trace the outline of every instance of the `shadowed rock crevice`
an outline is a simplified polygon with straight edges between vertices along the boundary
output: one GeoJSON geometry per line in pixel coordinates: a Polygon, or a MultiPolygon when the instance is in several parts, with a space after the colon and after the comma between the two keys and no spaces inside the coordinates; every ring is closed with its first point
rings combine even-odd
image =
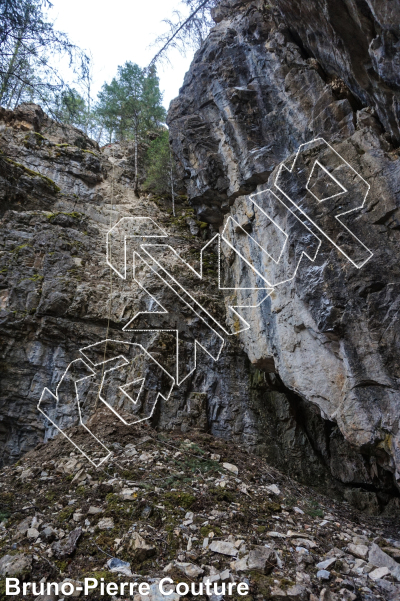
{"type": "Polygon", "coordinates": [[[398,2],[349,1],[325,0],[310,3],[305,0],[295,3],[284,0],[278,0],[273,3],[282,19],[302,43],[303,47],[319,61],[327,73],[334,74],[343,79],[356,97],[366,106],[371,106],[375,109],[387,132],[396,145],[399,140],[399,98],[398,55],[399,25],[397,16],[399,9],[398,2]]]}
{"type": "MultiPolygon", "coordinates": [[[[255,391],[252,401],[258,407],[263,424],[262,431],[270,433],[259,446],[256,451],[265,456],[271,464],[276,465],[294,478],[323,490],[329,490],[333,495],[350,500],[355,497],[357,503],[364,497],[364,509],[376,514],[383,510],[390,501],[400,497],[390,474],[377,463],[375,458],[366,448],[362,451],[351,445],[345,440],[336,423],[322,418],[318,407],[312,405],[285,387],[278,376],[255,371],[254,375],[255,391]]],[[[381,459],[388,461],[383,451],[381,459]]]]}

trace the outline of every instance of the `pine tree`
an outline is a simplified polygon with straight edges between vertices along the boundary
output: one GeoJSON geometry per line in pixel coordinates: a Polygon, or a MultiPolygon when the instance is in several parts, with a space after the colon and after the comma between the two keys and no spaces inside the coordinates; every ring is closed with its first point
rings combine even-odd
{"type": "Polygon", "coordinates": [[[45,106],[50,105],[54,95],[69,89],[63,78],[57,70],[55,60],[63,56],[69,58],[69,63],[78,78],[85,76],[89,62],[87,55],[69,41],[68,37],[64,34],[55,30],[52,23],[47,20],[46,8],[52,5],[46,0],[0,0],[0,104],[13,109],[20,101],[33,100],[37,101],[45,106]]]}
{"type": "Polygon", "coordinates": [[[139,187],[138,182],[138,164],[139,144],[148,140],[150,133],[159,130],[166,117],[166,112],[162,104],[162,94],[159,88],[159,81],[154,67],[148,71],[131,62],[126,62],[124,66],[119,66],[117,77],[109,84],[105,83],[99,95],[99,102],[97,111],[110,135],[110,142],[114,135],[120,140],[134,139],[135,148],[135,193],[138,194],[139,187]]]}
{"type": "Polygon", "coordinates": [[[71,124],[81,128],[85,127],[87,118],[87,109],[85,101],[76,89],[72,88],[55,95],[53,103],[54,107],[54,115],[63,123],[71,124]]]}

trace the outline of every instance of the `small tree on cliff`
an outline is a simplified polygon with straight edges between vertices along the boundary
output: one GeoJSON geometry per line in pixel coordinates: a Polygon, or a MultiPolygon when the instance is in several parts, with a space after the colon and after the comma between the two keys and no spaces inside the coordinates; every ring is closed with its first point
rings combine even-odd
{"type": "Polygon", "coordinates": [[[109,84],[105,83],[99,95],[99,103],[97,109],[98,115],[103,119],[104,127],[109,131],[111,140],[113,135],[122,140],[133,139],[135,144],[135,192],[138,193],[138,151],[140,142],[147,141],[150,132],[159,130],[166,117],[166,112],[162,104],[162,94],[159,88],[159,81],[154,66],[147,71],[132,62],[126,62],[124,66],[119,66],[117,77],[109,84]]]}
{"type": "Polygon", "coordinates": [[[175,215],[175,191],[177,179],[176,166],[171,153],[169,142],[169,134],[168,130],[164,130],[161,135],[151,142],[147,154],[147,178],[144,185],[145,189],[159,195],[171,195],[172,199],[173,212],[175,215]]]}
{"type": "Polygon", "coordinates": [[[53,110],[55,115],[62,123],[66,123],[74,125],[78,127],[83,127],[86,122],[86,114],[87,110],[85,101],[76,89],[73,88],[54,95],[53,110]]]}

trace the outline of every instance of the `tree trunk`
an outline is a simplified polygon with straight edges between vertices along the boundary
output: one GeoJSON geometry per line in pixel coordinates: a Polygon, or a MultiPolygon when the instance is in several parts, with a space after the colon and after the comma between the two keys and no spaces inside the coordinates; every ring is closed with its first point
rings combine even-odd
{"type": "Polygon", "coordinates": [[[136,196],[139,197],[139,193],[138,174],[138,136],[136,132],[135,137],[135,180],[134,191],[136,196]]]}
{"type": "Polygon", "coordinates": [[[14,110],[17,107],[22,93],[24,85],[24,83],[21,83],[18,93],[17,97],[14,104],[14,110]]]}
{"type": "MultiPolygon", "coordinates": [[[[11,108],[12,101],[15,95],[16,89],[17,91],[18,82],[16,82],[10,94],[9,93],[8,103],[6,108],[9,109],[11,108]]],[[[21,84],[20,87],[21,90],[23,85],[23,84],[21,84]]],[[[19,98],[20,94],[20,92],[18,95],[19,98]]],[[[15,108],[16,104],[15,105],[13,108],[15,108]]]]}
{"type": "Polygon", "coordinates": [[[13,76],[14,66],[17,60],[18,55],[21,44],[20,38],[18,38],[13,55],[11,58],[7,71],[4,77],[3,83],[1,87],[0,94],[0,103],[3,99],[4,95],[7,91],[9,84],[10,78],[13,76]]]}
{"type": "Polygon", "coordinates": [[[97,138],[97,143],[100,144],[101,138],[103,131],[103,126],[101,126],[100,131],[97,138]]]}
{"type": "Polygon", "coordinates": [[[85,134],[88,135],[88,131],[90,119],[91,107],[91,86],[90,75],[88,75],[88,80],[87,101],[87,112],[85,122],[85,134]]]}
{"type": "Polygon", "coordinates": [[[170,149],[170,173],[171,185],[172,205],[173,215],[175,218],[175,197],[174,186],[173,175],[173,171],[172,154],[170,149]]]}
{"type": "Polygon", "coordinates": [[[7,91],[10,79],[13,75],[15,63],[16,63],[22,43],[23,36],[25,35],[26,28],[28,23],[29,13],[29,9],[27,8],[25,13],[25,17],[23,26],[18,35],[14,51],[9,63],[6,74],[5,74],[2,85],[0,91],[0,103],[3,101],[4,95],[7,91]]]}

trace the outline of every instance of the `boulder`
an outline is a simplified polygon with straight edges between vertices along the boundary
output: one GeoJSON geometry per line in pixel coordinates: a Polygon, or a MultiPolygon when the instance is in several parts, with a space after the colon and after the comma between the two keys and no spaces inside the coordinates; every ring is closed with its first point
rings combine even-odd
{"type": "Polygon", "coordinates": [[[238,475],[238,467],[232,464],[228,463],[223,463],[222,465],[226,470],[231,472],[236,475],[238,475]]]}
{"type": "Polygon", "coordinates": [[[141,562],[147,559],[156,555],[157,549],[152,545],[147,543],[138,533],[134,533],[131,538],[129,545],[129,548],[133,557],[135,561],[141,562]]]}
{"type": "Polygon", "coordinates": [[[319,570],[317,573],[317,578],[321,580],[329,580],[330,578],[330,572],[326,570],[319,570]]]}
{"type": "MultiPolygon", "coordinates": [[[[321,591],[319,601],[337,601],[338,599],[337,595],[327,588],[323,588],[321,591]]],[[[349,593],[351,592],[346,590],[348,589],[343,589],[341,590],[345,590],[349,593]]],[[[346,596],[344,596],[344,599],[346,599],[346,596]]]]}
{"type": "Polygon", "coordinates": [[[112,558],[107,561],[107,566],[110,572],[122,574],[130,578],[132,577],[131,567],[129,563],[121,560],[118,558],[112,558]]]}
{"type": "Polygon", "coordinates": [[[297,584],[288,588],[285,590],[283,590],[277,586],[272,588],[270,595],[271,599],[275,601],[305,601],[308,599],[308,595],[307,591],[305,587],[297,584]]]}
{"type": "Polygon", "coordinates": [[[384,578],[386,576],[390,575],[390,571],[389,568],[385,567],[381,567],[375,569],[368,574],[369,578],[374,581],[384,578]]]}
{"type": "Polygon", "coordinates": [[[88,515],[96,515],[103,512],[103,509],[98,507],[92,506],[90,506],[88,511],[88,515]]]}
{"type": "Polygon", "coordinates": [[[369,550],[367,546],[363,544],[348,544],[348,552],[355,556],[362,559],[366,559],[368,555],[369,550]]]}
{"type": "Polygon", "coordinates": [[[194,579],[204,574],[204,570],[195,564],[191,563],[181,563],[177,562],[175,565],[189,578],[194,579]]]}
{"type": "Polygon", "coordinates": [[[336,558],[334,556],[333,558],[329,558],[323,561],[316,564],[316,568],[322,570],[326,570],[336,562],[336,558]]]}
{"type": "Polygon", "coordinates": [[[77,486],[81,484],[86,480],[87,476],[87,474],[85,468],[83,468],[77,472],[72,481],[71,484],[75,484],[77,486]]]}
{"type": "Polygon", "coordinates": [[[39,536],[39,531],[35,528],[29,528],[26,533],[27,538],[31,540],[34,540],[38,538],[39,536]]]}
{"type": "Polygon", "coordinates": [[[275,552],[271,549],[263,546],[256,546],[250,551],[247,562],[249,571],[254,569],[262,571],[265,574],[269,574],[276,567],[277,561],[275,552]]]}
{"type": "Polygon", "coordinates": [[[27,517],[19,523],[16,527],[15,532],[13,538],[14,540],[18,540],[22,538],[26,535],[28,529],[30,529],[32,524],[33,516],[28,516],[30,517],[27,517]]]}
{"type": "Polygon", "coordinates": [[[400,581],[400,565],[391,557],[386,553],[375,543],[373,543],[369,552],[368,559],[369,563],[379,568],[383,567],[387,567],[392,575],[396,580],[400,581]]]}
{"type": "Polygon", "coordinates": [[[41,538],[48,543],[50,543],[54,541],[57,537],[57,533],[56,532],[51,526],[46,526],[41,532],[41,538]]]}
{"type": "Polygon", "coordinates": [[[103,530],[112,530],[114,527],[114,520],[111,518],[104,518],[98,522],[97,527],[98,529],[103,530]]]}
{"type": "Polygon", "coordinates": [[[22,553],[23,554],[13,555],[14,556],[7,555],[3,556],[0,560],[0,576],[19,576],[28,572],[29,572],[32,566],[32,556],[22,553]]]}
{"type": "MultiPolygon", "coordinates": [[[[280,489],[274,484],[271,485],[267,486],[266,485],[266,490],[271,493],[275,495],[280,495],[281,493],[280,489]]],[[[299,511],[301,511],[300,509],[299,511]]],[[[302,511],[301,513],[303,513],[302,511]]]]}
{"type": "Polygon", "coordinates": [[[235,561],[230,564],[231,569],[236,572],[243,572],[248,570],[248,560],[249,556],[248,554],[243,557],[235,561]]]}
{"type": "Polygon", "coordinates": [[[120,498],[125,501],[134,501],[137,497],[137,488],[133,489],[124,488],[119,494],[120,498]]]}
{"type": "Polygon", "coordinates": [[[238,555],[239,551],[232,543],[224,541],[213,541],[209,547],[210,551],[217,553],[234,557],[238,555]]]}
{"type": "Polygon", "coordinates": [[[54,556],[58,559],[64,559],[69,556],[73,554],[76,548],[78,541],[82,534],[82,528],[78,528],[70,532],[66,540],[54,542],[51,547],[54,556]]]}

